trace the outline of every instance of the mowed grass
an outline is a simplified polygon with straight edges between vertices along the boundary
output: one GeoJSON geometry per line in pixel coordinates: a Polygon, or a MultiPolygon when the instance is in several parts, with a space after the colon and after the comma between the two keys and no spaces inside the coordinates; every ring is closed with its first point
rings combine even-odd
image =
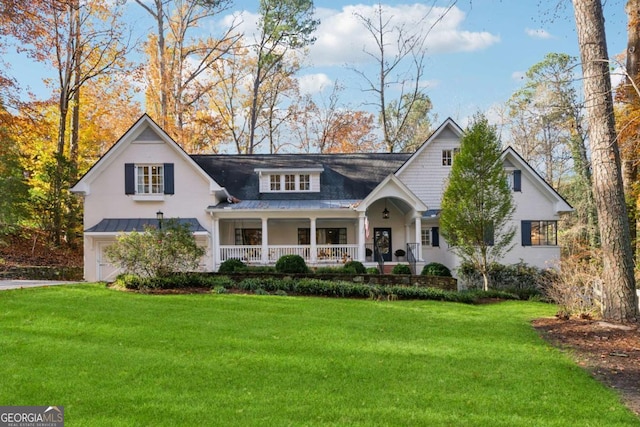
{"type": "Polygon", "coordinates": [[[532,318],[553,315],[554,307],[538,303],[514,302],[477,306],[426,301],[382,301],[239,295],[143,295],[119,292],[92,284],[0,292],[0,405],[64,405],[67,426],[189,426],[198,425],[241,426],[311,426],[315,425],[364,426],[639,426],[640,421],[620,403],[618,396],[588,376],[564,354],[543,343],[529,324],[532,318]]]}

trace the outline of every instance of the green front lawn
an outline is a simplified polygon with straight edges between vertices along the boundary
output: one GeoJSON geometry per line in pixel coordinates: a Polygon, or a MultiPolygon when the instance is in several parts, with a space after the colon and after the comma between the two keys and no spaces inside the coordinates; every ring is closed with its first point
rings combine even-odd
{"type": "Polygon", "coordinates": [[[589,377],[565,355],[542,342],[528,323],[532,318],[552,315],[555,308],[541,303],[513,302],[478,306],[427,301],[383,301],[240,295],[142,295],[109,290],[98,284],[0,291],[0,405],[64,405],[66,426],[193,426],[197,425],[250,426],[317,425],[530,426],[639,426],[640,420],[619,403],[618,396],[589,377]]]}

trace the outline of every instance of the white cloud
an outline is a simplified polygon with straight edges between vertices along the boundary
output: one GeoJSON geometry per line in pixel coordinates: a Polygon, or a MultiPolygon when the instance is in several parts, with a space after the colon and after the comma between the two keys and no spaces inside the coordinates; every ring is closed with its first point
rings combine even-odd
{"type": "Polygon", "coordinates": [[[302,94],[316,94],[321,92],[325,89],[333,85],[333,81],[324,73],[318,73],[316,74],[309,74],[301,76],[298,80],[299,82],[300,90],[302,94]]]}
{"type": "MultiPolygon", "coordinates": [[[[310,50],[311,61],[315,66],[352,64],[372,62],[372,58],[367,52],[377,56],[378,49],[373,37],[364,26],[359,16],[373,20],[377,19],[377,6],[361,5],[346,6],[341,10],[318,8],[317,15],[321,22],[316,34],[317,40],[310,50]]],[[[404,26],[406,30],[417,28],[431,29],[427,39],[427,48],[431,54],[449,52],[472,51],[483,49],[499,41],[499,37],[486,32],[477,32],[465,31],[460,28],[466,17],[465,13],[456,7],[451,8],[443,18],[446,9],[441,7],[432,7],[417,3],[410,5],[383,6],[383,19],[389,20],[387,27],[390,31],[394,27],[404,26]]],[[[388,41],[388,56],[396,53],[394,44],[395,34],[386,34],[388,41]]]]}
{"type": "MultiPolygon", "coordinates": [[[[310,62],[315,66],[328,66],[350,64],[360,64],[371,62],[371,58],[366,52],[377,54],[377,49],[373,36],[366,30],[358,16],[374,19],[377,17],[377,6],[359,4],[346,6],[340,10],[325,8],[316,8],[316,16],[321,22],[315,34],[316,42],[310,49],[310,62]]],[[[388,28],[404,26],[408,30],[418,28],[431,29],[427,39],[427,47],[431,54],[454,52],[466,52],[484,49],[500,41],[499,37],[488,32],[479,32],[465,31],[461,27],[466,17],[465,13],[455,6],[442,17],[446,9],[442,7],[433,7],[416,3],[393,6],[383,5],[384,19],[389,19],[388,28]]],[[[259,14],[242,11],[241,16],[243,21],[238,30],[245,34],[245,43],[250,43],[254,40],[259,14]]],[[[394,55],[395,34],[387,34],[389,44],[387,54],[394,55]]],[[[229,14],[224,21],[230,23],[233,17],[229,14]]]]}
{"type": "Polygon", "coordinates": [[[550,39],[554,37],[547,31],[543,29],[533,29],[527,28],[526,27],[525,32],[529,37],[541,39],[550,39]]]}

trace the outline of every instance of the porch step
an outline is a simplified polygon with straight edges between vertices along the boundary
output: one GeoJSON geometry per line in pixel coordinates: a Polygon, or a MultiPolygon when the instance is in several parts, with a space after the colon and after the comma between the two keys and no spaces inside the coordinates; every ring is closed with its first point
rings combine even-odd
{"type": "Polygon", "coordinates": [[[383,270],[383,274],[391,274],[393,269],[395,266],[395,264],[385,264],[383,270]]]}

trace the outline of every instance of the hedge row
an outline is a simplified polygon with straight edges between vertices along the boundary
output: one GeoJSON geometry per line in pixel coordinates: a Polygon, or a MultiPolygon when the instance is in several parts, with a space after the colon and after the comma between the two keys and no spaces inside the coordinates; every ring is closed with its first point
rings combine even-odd
{"type": "Polygon", "coordinates": [[[194,274],[185,274],[172,277],[154,278],[142,278],[131,275],[122,275],[117,279],[116,283],[129,289],[144,290],[199,288],[208,288],[217,293],[223,293],[233,290],[263,294],[286,295],[290,294],[312,296],[401,300],[435,300],[468,303],[474,303],[484,298],[518,299],[515,295],[504,292],[496,291],[483,292],[478,290],[461,292],[444,290],[426,287],[404,286],[397,285],[385,286],[339,281],[324,280],[309,278],[294,279],[290,278],[246,278],[236,284],[229,276],[194,274]]]}

